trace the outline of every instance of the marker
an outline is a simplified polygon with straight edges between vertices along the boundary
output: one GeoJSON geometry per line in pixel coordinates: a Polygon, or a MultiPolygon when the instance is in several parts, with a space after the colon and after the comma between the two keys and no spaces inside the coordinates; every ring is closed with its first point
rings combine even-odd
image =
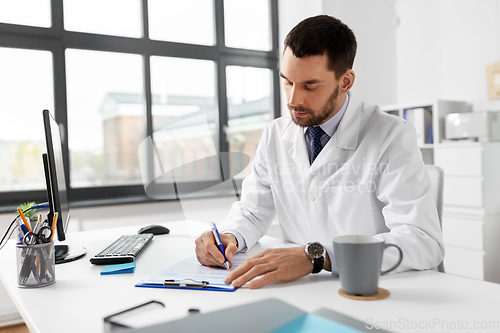
{"type": "Polygon", "coordinates": [[[32,232],[31,227],[27,221],[25,216],[23,212],[20,208],[17,208],[17,210],[23,221],[25,225],[28,230],[28,231],[32,232]]]}
{"type": "Polygon", "coordinates": [[[18,233],[19,242],[18,244],[22,245],[23,238],[28,232],[28,230],[24,224],[20,224],[21,233],[20,234],[18,233]]]}
{"type": "Polygon", "coordinates": [[[220,236],[217,228],[214,222],[212,220],[210,223],[214,237],[216,241],[217,246],[219,250],[222,254],[223,255],[225,260],[224,265],[227,268],[225,269],[230,269],[229,264],[226,257],[224,253],[225,253],[220,236]]]}
{"type": "Polygon", "coordinates": [[[57,211],[54,215],[52,225],[51,224],[52,232],[52,236],[51,234],[50,242],[54,241],[53,240],[53,239],[55,232],[56,224],[58,217],[58,213],[57,211]]]}
{"type": "Polygon", "coordinates": [[[28,232],[28,230],[25,225],[21,225],[21,229],[23,234],[23,236],[27,234],[28,232]]]}

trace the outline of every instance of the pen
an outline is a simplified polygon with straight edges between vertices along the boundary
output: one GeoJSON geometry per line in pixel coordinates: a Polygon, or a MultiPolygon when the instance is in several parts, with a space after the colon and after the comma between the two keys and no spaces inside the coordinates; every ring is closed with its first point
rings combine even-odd
{"type": "Polygon", "coordinates": [[[226,257],[225,256],[224,251],[225,253],[220,236],[218,230],[214,222],[212,221],[211,220],[210,224],[216,243],[219,250],[222,254],[224,257],[225,261],[224,262],[224,266],[227,268],[225,269],[229,269],[229,264],[226,257]]]}
{"type": "Polygon", "coordinates": [[[42,216],[43,215],[39,214],[37,223],[36,224],[33,231],[34,233],[38,234],[39,231],[41,227],[41,222],[42,216]]]}
{"type": "Polygon", "coordinates": [[[32,231],[31,228],[31,227],[27,221],[25,216],[21,209],[19,207],[17,210],[23,221],[28,230],[28,231],[32,231]]]}

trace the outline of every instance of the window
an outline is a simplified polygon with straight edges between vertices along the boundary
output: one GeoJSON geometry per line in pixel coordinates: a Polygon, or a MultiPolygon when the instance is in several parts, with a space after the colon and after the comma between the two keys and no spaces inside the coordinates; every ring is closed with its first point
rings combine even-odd
{"type": "Polygon", "coordinates": [[[268,0],[254,0],[250,1],[232,0],[226,0],[224,4],[225,18],[225,35],[226,45],[229,47],[249,49],[260,50],[271,50],[271,27],[270,8],[268,0]]]}
{"type": "Polygon", "coordinates": [[[214,116],[216,111],[215,65],[214,61],[161,57],[151,57],[151,77],[153,128],[156,146],[158,150],[164,171],[175,169],[175,180],[180,181],[214,180],[213,166],[205,169],[202,164],[196,161],[213,156],[217,153],[213,138],[216,137],[214,116]],[[207,122],[188,121],[201,114],[207,122]],[[210,153],[206,156],[207,147],[210,153]]]}
{"type": "Polygon", "coordinates": [[[148,0],[149,14],[149,34],[151,39],[165,41],[206,45],[215,45],[215,40],[213,0],[190,0],[176,1],[154,0],[148,0]]]}
{"type": "Polygon", "coordinates": [[[100,34],[134,37],[142,37],[142,32],[141,19],[139,14],[141,10],[141,0],[65,0],[63,4],[64,14],[64,28],[68,31],[86,32],[100,34]]]}
{"type": "Polygon", "coordinates": [[[253,156],[261,137],[262,132],[267,124],[273,119],[272,106],[272,73],[270,69],[264,68],[233,66],[227,66],[228,124],[229,152],[240,152],[231,157],[230,165],[232,174],[237,174],[237,178],[243,178],[250,173],[250,168],[245,168],[246,166],[244,161],[246,156],[253,156]]]}
{"type": "Polygon", "coordinates": [[[47,27],[51,26],[50,0],[17,0],[13,1],[9,0],[0,0],[0,22],[12,24],[26,25],[30,26],[47,27]]]}
{"type": "Polygon", "coordinates": [[[45,188],[44,172],[41,156],[45,149],[44,134],[41,112],[44,108],[53,109],[52,62],[51,52],[6,48],[0,48],[0,104],[0,150],[1,154],[0,163],[0,192],[20,191],[45,188]]]}
{"type": "Polygon", "coordinates": [[[69,49],[66,52],[66,70],[68,113],[68,141],[70,156],[70,186],[74,188],[81,187],[91,187],[130,184],[141,184],[141,179],[138,161],[137,147],[145,136],[146,130],[146,119],[144,110],[142,58],[138,55],[69,49]]]}
{"type": "MultiPolygon", "coordinates": [[[[248,169],[248,157],[253,158],[257,142],[265,125],[279,113],[277,17],[277,0],[259,0],[248,2],[229,0],[196,0],[174,1],[150,0],[66,0],[60,1],[36,0],[0,1],[0,118],[0,201],[4,210],[25,201],[46,201],[46,195],[41,154],[45,149],[42,116],[42,110],[49,109],[61,126],[69,200],[74,206],[89,200],[107,200],[112,203],[155,200],[145,194],[144,177],[156,183],[167,182],[173,178],[162,177],[171,171],[175,174],[176,190],[193,193],[216,184],[223,170],[230,170],[239,186],[248,169]],[[156,151],[142,161],[139,149],[144,140],[150,140],[156,151]],[[218,154],[228,153],[231,158],[218,160],[218,154]]],[[[161,198],[173,199],[179,196],[175,193],[161,198]]]]}

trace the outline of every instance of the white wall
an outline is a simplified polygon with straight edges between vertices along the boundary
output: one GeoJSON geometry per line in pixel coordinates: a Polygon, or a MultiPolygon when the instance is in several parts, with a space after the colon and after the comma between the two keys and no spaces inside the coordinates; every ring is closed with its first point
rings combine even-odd
{"type": "MultiPolygon", "coordinates": [[[[318,15],[323,14],[323,7],[322,9],[323,1],[321,0],[278,0],[278,7],[279,15],[278,19],[279,25],[279,45],[280,67],[283,53],[283,43],[285,38],[291,29],[301,21],[306,18],[318,15]]],[[[281,95],[281,115],[289,115],[289,111],[287,107],[287,103],[283,89],[283,87],[280,83],[281,95]]]]}
{"type": "Polygon", "coordinates": [[[378,105],[392,104],[396,102],[396,34],[396,17],[394,0],[324,0],[323,5],[324,13],[339,19],[353,30],[357,41],[358,47],[353,69],[356,75],[355,83],[352,90],[355,97],[361,101],[369,104],[378,105]]]}
{"type": "Polygon", "coordinates": [[[472,104],[474,110],[500,110],[500,100],[488,101],[486,78],[486,66],[500,61],[500,0],[397,0],[395,4],[399,22],[396,38],[398,102],[403,103],[418,101],[430,101],[434,99],[453,99],[466,101],[472,104]]]}
{"type": "MultiPolygon", "coordinates": [[[[323,0],[320,5],[315,0],[308,12],[304,7],[305,1],[292,1],[286,11],[290,12],[293,8],[300,10],[300,14],[295,14],[287,21],[296,20],[295,24],[305,17],[323,13],[339,18],[353,30],[358,41],[358,51],[354,65],[356,81],[352,91],[357,98],[370,104],[417,103],[441,99],[463,100],[471,104],[474,111],[487,110],[500,110],[500,100],[489,100],[487,95],[486,76],[486,66],[500,61],[500,0],[323,0]]],[[[282,31],[280,38],[287,34],[282,31]]],[[[286,110],[285,102],[282,110],[286,110]]],[[[292,28],[293,24],[286,22],[292,28]]]]}
{"type": "MultiPolygon", "coordinates": [[[[280,56],[283,51],[282,46],[283,40],[291,29],[302,20],[308,17],[323,14],[331,15],[341,20],[351,28],[356,36],[358,44],[358,50],[353,69],[356,74],[356,80],[352,91],[358,99],[367,103],[381,105],[395,103],[397,98],[396,89],[396,18],[394,0],[315,0],[311,1],[297,0],[285,0],[279,2],[279,20],[280,56]]],[[[281,97],[282,115],[288,114],[283,91],[281,97]]]]}

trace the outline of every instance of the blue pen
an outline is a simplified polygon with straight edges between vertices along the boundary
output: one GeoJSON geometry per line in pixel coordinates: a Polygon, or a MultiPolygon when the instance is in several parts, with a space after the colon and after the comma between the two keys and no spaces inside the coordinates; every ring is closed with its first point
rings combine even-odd
{"type": "Polygon", "coordinates": [[[23,236],[27,234],[29,232],[27,228],[24,224],[21,224],[20,227],[22,231],[23,236]]]}
{"type": "Polygon", "coordinates": [[[229,269],[229,264],[226,257],[224,253],[225,253],[220,236],[217,228],[214,222],[212,221],[211,220],[210,224],[214,237],[216,241],[217,246],[219,250],[222,254],[223,255],[225,260],[224,265],[227,268],[225,269],[229,269]]]}

